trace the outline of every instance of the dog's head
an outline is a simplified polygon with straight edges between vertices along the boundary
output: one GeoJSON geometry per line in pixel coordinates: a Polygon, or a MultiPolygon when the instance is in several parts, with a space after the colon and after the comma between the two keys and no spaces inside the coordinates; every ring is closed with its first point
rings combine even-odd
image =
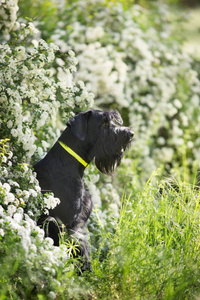
{"type": "Polygon", "coordinates": [[[98,169],[103,173],[112,174],[117,166],[119,166],[125,150],[130,143],[133,138],[134,133],[131,129],[122,125],[123,121],[120,115],[116,110],[106,111],[105,112],[98,110],[90,110],[88,111],[82,112],[77,115],[68,122],[66,123],[71,130],[74,135],[78,138],[82,145],[85,150],[88,160],[90,161],[95,157],[95,163],[98,169]]]}

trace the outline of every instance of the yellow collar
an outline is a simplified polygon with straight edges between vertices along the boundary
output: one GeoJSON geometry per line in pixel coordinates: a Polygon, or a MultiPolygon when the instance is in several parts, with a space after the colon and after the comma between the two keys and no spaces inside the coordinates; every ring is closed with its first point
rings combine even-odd
{"type": "Polygon", "coordinates": [[[70,154],[77,160],[85,167],[88,168],[89,166],[90,165],[86,162],[77,154],[69,147],[62,142],[63,141],[58,141],[61,146],[70,154]]]}

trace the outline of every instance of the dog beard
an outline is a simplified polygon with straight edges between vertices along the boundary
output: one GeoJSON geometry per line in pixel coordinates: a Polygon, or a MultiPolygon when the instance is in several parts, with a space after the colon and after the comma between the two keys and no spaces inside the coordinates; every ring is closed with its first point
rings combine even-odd
{"type": "Polygon", "coordinates": [[[100,172],[110,175],[112,175],[117,167],[119,166],[123,157],[124,152],[129,144],[130,144],[130,137],[128,131],[124,130],[121,130],[120,127],[118,128],[113,128],[112,130],[109,128],[102,128],[101,134],[100,135],[95,145],[94,154],[95,152],[95,163],[100,172]]]}

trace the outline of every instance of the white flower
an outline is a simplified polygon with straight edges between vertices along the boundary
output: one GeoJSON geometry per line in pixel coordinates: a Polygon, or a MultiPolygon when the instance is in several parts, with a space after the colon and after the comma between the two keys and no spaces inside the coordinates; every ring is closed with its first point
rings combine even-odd
{"type": "Polygon", "coordinates": [[[40,129],[40,127],[44,126],[45,123],[48,117],[48,113],[45,111],[44,111],[41,116],[37,123],[37,129],[40,129]]]}
{"type": "Polygon", "coordinates": [[[54,242],[52,238],[47,237],[48,238],[45,238],[46,243],[47,242],[48,247],[49,247],[53,246],[54,242]]]}
{"type": "Polygon", "coordinates": [[[10,192],[11,187],[8,183],[4,183],[2,187],[3,187],[3,188],[7,193],[10,192]]]}
{"type": "Polygon", "coordinates": [[[187,143],[187,147],[190,149],[192,149],[194,147],[194,143],[192,141],[188,141],[187,143]]]}
{"type": "Polygon", "coordinates": [[[14,121],[10,120],[7,122],[7,126],[8,128],[12,128],[13,124],[13,122],[14,121]]]}
{"type": "Polygon", "coordinates": [[[45,234],[43,229],[42,229],[37,226],[35,227],[35,231],[37,234],[37,236],[41,242],[44,238],[44,234],[45,234]]]}
{"type": "Polygon", "coordinates": [[[12,151],[11,150],[8,154],[8,159],[11,159],[13,155],[12,151]]]}
{"type": "Polygon", "coordinates": [[[56,44],[52,43],[50,43],[49,46],[49,48],[55,51],[58,51],[59,49],[59,48],[56,44]]]}
{"type": "Polygon", "coordinates": [[[104,29],[102,27],[98,26],[96,27],[88,27],[86,33],[86,39],[90,42],[94,42],[92,41],[98,40],[103,37],[105,33],[104,34],[104,29]]]}
{"type": "Polygon", "coordinates": [[[166,142],[164,138],[163,137],[159,137],[157,140],[158,144],[161,145],[165,145],[165,141],[166,142]]]}
{"type": "Polygon", "coordinates": [[[30,195],[29,191],[23,190],[22,195],[22,197],[25,199],[23,200],[28,200],[28,199],[30,195]]]}
{"type": "Polygon", "coordinates": [[[30,195],[34,196],[32,197],[37,197],[37,192],[35,190],[31,189],[28,190],[30,191],[28,191],[30,195]]]}
{"type": "Polygon", "coordinates": [[[55,208],[59,203],[60,205],[60,199],[58,198],[53,197],[55,196],[49,195],[48,196],[44,198],[44,202],[46,206],[48,209],[52,209],[55,208]]]}
{"type": "Polygon", "coordinates": [[[19,223],[21,222],[23,218],[23,214],[19,213],[15,213],[13,217],[16,222],[19,223]]]}
{"type": "Polygon", "coordinates": [[[16,212],[16,206],[12,205],[9,205],[7,209],[8,214],[11,216],[16,212]]]}
{"type": "Polygon", "coordinates": [[[11,202],[14,202],[15,198],[15,197],[12,193],[8,193],[5,195],[4,202],[6,204],[7,204],[11,202]]]}
{"type": "Polygon", "coordinates": [[[43,148],[46,149],[50,146],[48,142],[47,144],[47,142],[43,140],[42,143],[43,148]]]}
{"type": "Polygon", "coordinates": [[[30,99],[31,103],[35,104],[39,102],[37,97],[31,97],[30,99]]]}
{"type": "Polygon", "coordinates": [[[4,234],[5,234],[3,229],[1,227],[0,230],[0,234],[3,238],[4,234]]]}
{"type": "Polygon", "coordinates": [[[2,95],[1,97],[0,95],[0,103],[6,102],[7,98],[6,95],[2,95]]]}
{"type": "Polygon", "coordinates": [[[21,46],[20,46],[16,48],[17,54],[17,60],[25,60],[27,56],[26,50],[25,47],[21,46]]]}
{"type": "Polygon", "coordinates": [[[77,71],[77,68],[75,66],[71,66],[70,69],[71,72],[73,73],[77,71]]]}
{"type": "Polygon", "coordinates": [[[0,204],[0,216],[3,216],[4,215],[3,208],[0,204]]]}
{"type": "Polygon", "coordinates": [[[38,146],[37,151],[40,157],[42,157],[44,152],[43,151],[43,150],[40,146],[39,148],[38,146]]]}
{"type": "Polygon", "coordinates": [[[80,88],[84,89],[85,87],[85,85],[83,81],[79,80],[77,83],[80,87],[80,88]]]}
{"type": "Polygon", "coordinates": [[[31,23],[30,21],[28,26],[31,31],[36,34],[39,33],[39,30],[37,29],[36,28],[32,22],[31,23]]]}
{"type": "Polygon", "coordinates": [[[5,163],[7,162],[7,157],[5,156],[2,157],[2,162],[5,163]]]}
{"type": "Polygon", "coordinates": [[[19,184],[15,181],[9,179],[8,182],[10,185],[17,187],[19,187],[19,184]]]}
{"type": "Polygon", "coordinates": [[[177,108],[176,108],[170,103],[168,103],[167,108],[167,114],[169,117],[173,117],[177,112],[178,111],[177,108]]]}
{"type": "Polygon", "coordinates": [[[18,135],[18,130],[17,129],[13,129],[12,128],[11,133],[13,137],[17,137],[18,135]]]}
{"type": "Polygon", "coordinates": [[[69,49],[68,53],[71,57],[75,57],[75,55],[74,51],[70,50],[69,49]]]}
{"type": "Polygon", "coordinates": [[[179,109],[183,106],[182,105],[179,99],[175,99],[174,102],[174,106],[179,109]]]}
{"type": "Polygon", "coordinates": [[[46,43],[47,42],[42,39],[39,40],[39,45],[42,49],[47,50],[48,50],[48,44],[46,43]]]}
{"type": "Polygon", "coordinates": [[[49,299],[53,299],[51,300],[56,299],[57,296],[56,295],[53,291],[50,291],[48,295],[49,299]]]}
{"type": "Polygon", "coordinates": [[[48,52],[48,58],[47,56],[48,62],[49,62],[53,61],[55,57],[54,53],[55,52],[52,51],[48,52]]]}
{"type": "Polygon", "coordinates": [[[166,162],[171,162],[173,158],[174,151],[173,149],[168,147],[167,149],[167,147],[163,147],[161,150],[160,155],[160,160],[166,162]]]}

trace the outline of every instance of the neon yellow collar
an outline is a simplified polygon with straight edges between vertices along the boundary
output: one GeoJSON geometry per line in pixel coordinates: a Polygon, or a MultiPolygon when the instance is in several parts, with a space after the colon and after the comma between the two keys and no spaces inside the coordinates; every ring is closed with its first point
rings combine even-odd
{"type": "Polygon", "coordinates": [[[89,166],[90,165],[86,162],[76,153],[69,147],[62,142],[63,141],[58,141],[61,146],[70,154],[77,160],[85,167],[88,168],[89,166]]]}

